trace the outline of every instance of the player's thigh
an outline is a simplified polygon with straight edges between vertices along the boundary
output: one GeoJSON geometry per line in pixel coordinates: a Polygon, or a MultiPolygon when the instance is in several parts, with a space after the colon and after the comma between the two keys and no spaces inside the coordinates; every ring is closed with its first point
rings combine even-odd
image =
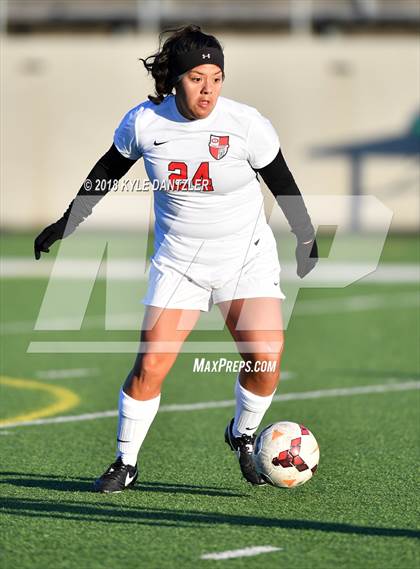
{"type": "Polygon", "coordinates": [[[184,341],[195,326],[200,316],[200,310],[196,309],[191,310],[187,309],[169,308],[164,308],[153,306],[147,306],[143,320],[141,336],[143,341],[184,341]]]}
{"type": "Polygon", "coordinates": [[[237,345],[242,356],[260,354],[281,354],[284,341],[283,324],[281,308],[281,299],[268,297],[237,299],[220,303],[218,305],[229,330],[237,345]]]}

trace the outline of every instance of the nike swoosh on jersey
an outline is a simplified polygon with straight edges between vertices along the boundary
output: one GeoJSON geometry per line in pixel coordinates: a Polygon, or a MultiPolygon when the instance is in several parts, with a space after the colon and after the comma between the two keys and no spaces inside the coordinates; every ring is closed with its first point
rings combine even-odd
{"type": "Polygon", "coordinates": [[[166,143],[170,141],[164,141],[160,142],[154,141],[154,146],[158,146],[166,143]]]}

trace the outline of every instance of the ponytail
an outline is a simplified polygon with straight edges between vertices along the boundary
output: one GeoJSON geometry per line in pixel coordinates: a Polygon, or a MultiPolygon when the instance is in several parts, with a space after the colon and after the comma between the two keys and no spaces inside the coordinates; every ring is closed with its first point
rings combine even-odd
{"type": "Polygon", "coordinates": [[[200,26],[194,25],[188,25],[180,28],[164,30],[159,36],[159,48],[156,53],[147,57],[146,59],[140,58],[148,73],[152,75],[155,83],[155,95],[148,95],[149,100],[158,105],[163,101],[166,96],[172,93],[174,87],[180,78],[174,75],[174,57],[188,53],[193,50],[204,48],[216,48],[222,51],[222,48],[219,42],[214,36],[206,34],[202,32],[200,26]],[[169,37],[164,37],[169,33],[169,37]]]}

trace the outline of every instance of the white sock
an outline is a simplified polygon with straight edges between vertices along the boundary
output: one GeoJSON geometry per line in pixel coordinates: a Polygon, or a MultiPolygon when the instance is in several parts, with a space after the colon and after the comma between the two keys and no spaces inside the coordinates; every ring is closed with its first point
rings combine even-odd
{"type": "Polygon", "coordinates": [[[137,455],[158,410],[160,402],[160,395],[152,399],[144,401],[136,400],[126,394],[121,388],[119,402],[119,419],[117,435],[117,458],[121,457],[123,463],[134,466],[137,462],[137,455]]]}
{"type": "Polygon", "coordinates": [[[263,418],[273,399],[274,393],[268,396],[259,396],[245,389],[240,383],[238,378],[235,386],[236,406],[235,417],[232,429],[234,437],[238,437],[244,434],[252,436],[258,428],[263,418]]]}

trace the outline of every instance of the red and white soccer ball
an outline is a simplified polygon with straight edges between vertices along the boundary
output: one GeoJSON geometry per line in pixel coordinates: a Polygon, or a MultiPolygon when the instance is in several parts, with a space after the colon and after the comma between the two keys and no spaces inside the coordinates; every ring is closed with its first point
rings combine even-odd
{"type": "Polygon", "coordinates": [[[305,426],[292,422],[284,421],[272,424],[265,428],[257,437],[254,448],[254,458],[257,471],[270,484],[280,487],[291,488],[302,485],[312,477],[318,466],[320,453],[318,444],[314,436],[305,426]]]}

